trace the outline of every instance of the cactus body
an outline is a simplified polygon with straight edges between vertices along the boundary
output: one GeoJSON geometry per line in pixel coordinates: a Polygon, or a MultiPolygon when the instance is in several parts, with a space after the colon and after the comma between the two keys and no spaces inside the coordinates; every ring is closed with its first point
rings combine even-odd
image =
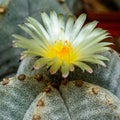
{"type": "MultiPolygon", "coordinates": [[[[44,120],[50,119],[54,120],[58,120],[62,119],[64,120],[68,119],[76,120],[80,119],[85,120],[91,120],[96,119],[99,117],[100,120],[119,120],[120,118],[120,101],[117,97],[107,90],[99,86],[78,80],[77,78],[80,78],[82,73],[76,72],[78,73],[75,72],[73,76],[70,76],[72,78],[68,78],[72,81],[64,82],[62,82],[58,89],[54,88],[49,84],[52,80],[47,72],[48,71],[40,70],[42,69],[37,70],[33,70],[32,67],[35,58],[26,58],[21,64],[15,77],[7,79],[6,82],[4,79],[0,84],[0,99],[1,97],[0,106],[0,116],[2,120],[19,120],[27,120],[31,120],[36,119],[36,117],[42,118],[44,120]],[[72,80],[73,77],[75,77],[75,73],[77,77],[72,80]],[[39,102],[40,99],[40,104],[39,102]]],[[[102,84],[103,82],[108,83],[106,87],[112,91],[117,88],[118,90],[117,86],[110,87],[110,81],[108,81],[108,76],[103,71],[107,69],[107,71],[112,71],[109,69],[113,69],[112,64],[108,64],[108,67],[106,68],[97,67],[97,71],[94,70],[96,74],[91,74],[89,80],[87,74],[83,73],[84,75],[84,79],[89,81],[90,82],[94,80],[97,81],[98,79],[98,85],[101,77],[105,79],[101,79],[102,84]]],[[[112,61],[117,61],[113,56],[118,58],[119,59],[118,55],[115,53],[107,53],[104,55],[109,55],[110,59],[110,63],[115,63],[112,61]]],[[[53,78],[56,80],[57,82],[57,78],[53,78]]],[[[104,84],[100,85],[104,87],[104,84]]],[[[115,75],[116,77],[116,74],[112,74],[115,75]]]]}

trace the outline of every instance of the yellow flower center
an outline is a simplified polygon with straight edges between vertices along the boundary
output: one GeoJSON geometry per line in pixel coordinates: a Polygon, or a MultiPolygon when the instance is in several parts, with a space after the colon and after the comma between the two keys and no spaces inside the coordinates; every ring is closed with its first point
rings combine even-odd
{"type": "Polygon", "coordinates": [[[72,49],[72,48],[69,42],[66,41],[64,44],[60,41],[61,42],[55,43],[54,42],[53,50],[58,58],[62,60],[67,59],[65,58],[70,58],[70,53],[72,49]]]}
{"type": "Polygon", "coordinates": [[[60,41],[55,41],[52,46],[49,46],[47,51],[44,53],[44,57],[51,58],[58,58],[61,63],[63,61],[69,64],[70,63],[74,62],[75,58],[75,53],[70,42],[66,40],[67,41],[58,40],[60,41]]]}

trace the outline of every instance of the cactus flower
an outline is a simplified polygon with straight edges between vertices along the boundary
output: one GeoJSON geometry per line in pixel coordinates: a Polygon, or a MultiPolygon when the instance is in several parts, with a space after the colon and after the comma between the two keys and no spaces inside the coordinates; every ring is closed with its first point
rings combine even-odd
{"type": "Polygon", "coordinates": [[[53,74],[57,72],[58,70],[62,75],[62,77],[66,78],[69,74],[70,71],[74,71],[75,66],[78,67],[84,71],[91,73],[93,72],[92,68],[86,63],[93,63],[105,66],[104,60],[108,60],[109,59],[99,54],[110,49],[108,45],[112,44],[108,42],[100,42],[104,39],[109,37],[109,33],[107,31],[100,28],[96,28],[96,26],[98,22],[96,21],[91,22],[84,25],[86,18],[86,14],[84,14],[84,13],[79,16],[77,20],[75,20],[74,16],[69,16],[65,23],[65,21],[64,16],[53,11],[50,11],[50,16],[45,13],[45,12],[41,13],[42,21],[43,21],[43,25],[33,18],[31,17],[27,18],[27,22],[23,25],[19,25],[20,28],[26,32],[29,36],[28,38],[24,37],[23,36],[14,34],[13,37],[15,38],[14,42],[14,46],[17,47],[23,48],[24,50],[22,53],[22,58],[29,57],[27,56],[36,57],[37,55],[38,59],[34,62],[34,68],[37,69],[41,67],[45,67],[49,68],[50,73],[53,74]]]}

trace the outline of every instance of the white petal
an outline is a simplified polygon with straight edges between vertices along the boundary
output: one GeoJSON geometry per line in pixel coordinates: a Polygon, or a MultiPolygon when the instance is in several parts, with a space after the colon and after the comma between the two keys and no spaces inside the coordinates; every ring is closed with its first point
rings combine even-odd
{"type": "MultiPolygon", "coordinates": [[[[24,25],[19,25],[19,27],[27,33],[29,34],[27,35],[30,35],[33,40],[37,40],[37,42],[39,43],[41,42],[38,42],[40,40],[38,36],[27,27],[24,25]]],[[[45,45],[43,46],[41,47],[45,47],[45,46],[46,45],[42,44],[42,41],[41,44],[39,45],[45,45]]]]}
{"type": "Polygon", "coordinates": [[[85,63],[81,62],[75,62],[74,64],[83,70],[84,73],[84,69],[85,70],[90,73],[94,72],[93,71],[92,68],[85,63]]]}
{"type": "Polygon", "coordinates": [[[20,35],[13,34],[15,35],[11,35],[17,40],[14,40],[14,43],[18,45],[19,47],[19,45],[24,47],[22,48],[27,48],[28,49],[32,47],[33,47],[33,43],[35,47],[37,47],[38,49],[39,45],[34,42],[33,41],[33,40],[28,39],[20,35]]]}
{"type": "MultiPolygon", "coordinates": [[[[107,50],[108,50],[112,49],[108,47],[104,47],[104,44],[100,43],[96,45],[91,48],[89,48],[89,51],[85,52],[88,54],[92,54],[99,53],[103,52],[107,50]]],[[[88,49],[85,50],[83,51],[85,51],[88,49]]]]}
{"type": "Polygon", "coordinates": [[[73,64],[69,66],[71,67],[69,68],[72,73],[75,69],[74,65],[73,64]]]}
{"type": "Polygon", "coordinates": [[[41,58],[37,60],[36,60],[34,64],[34,68],[39,68],[45,66],[49,61],[49,59],[45,58],[41,58]]]}
{"type": "Polygon", "coordinates": [[[21,47],[27,49],[31,49],[35,50],[33,49],[43,50],[47,49],[45,45],[41,42],[40,41],[38,42],[34,42],[36,41],[32,39],[28,39],[20,35],[14,35],[16,34],[12,35],[15,39],[16,39],[14,44],[18,47],[21,47]]]}
{"type": "Polygon", "coordinates": [[[27,21],[33,25],[39,32],[39,33],[42,37],[42,40],[48,40],[50,44],[51,40],[50,42],[50,37],[44,28],[38,21],[33,18],[29,17],[28,19],[27,17],[27,21]]]}
{"type": "Polygon", "coordinates": [[[57,15],[55,11],[51,11],[50,13],[51,27],[52,30],[54,32],[52,33],[54,37],[53,36],[53,40],[58,40],[59,35],[60,31],[60,29],[57,15]]]}
{"type": "Polygon", "coordinates": [[[71,33],[71,38],[70,36],[72,42],[76,37],[78,34],[86,19],[86,14],[81,14],[77,20],[76,21],[73,27],[73,29],[71,33]]]}
{"type": "Polygon", "coordinates": [[[93,21],[93,22],[86,24],[81,30],[79,34],[75,40],[74,39],[73,46],[75,46],[86,39],[86,37],[90,35],[93,30],[96,26],[98,22],[97,21],[93,21]]]}
{"type": "Polygon", "coordinates": [[[106,57],[101,55],[93,55],[93,57],[100,60],[104,60],[108,61],[110,60],[106,57]]]}
{"type": "Polygon", "coordinates": [[[63,62],[62,66],[61,67],[62,76],[65,78],[69,75],[69,66],[63,62]]]}
{"type": "Polygon", "coordinates": [[[39,57],[43,55],[43,51],[45,50],[40,49],[42,50],[36,49],[28,49],[28,50],[23,52],[24,55],[31,56],[39,56],[39,57]]]}
{"type": "Polygon", "coordinates": [[[91,58],[87,58],[83,59],[83,61],[93,63],[101,65],[105,67],[106,66],[104,62],[102,60],[96,59],[92,57],[91,58]]]}
{"type": "Polygon", "coordinates": [[[61,14],[58,15],[59,25],[60,29],[59,38],[58,40],[65,40],[65,32],[64,34],[65,30],[65,23],[64,16],[61,14]]]}
{"type": "Polygon", "coordinates": [[[41,13],[41,16],[46,29],[50,36],[52,41],[53,41],[54,35],[53,37],[53,32],[51,28],[51,22],[49,16],[45,13],[41,13]]]}
{"type": "Polygon", "coordinates": [[[43,36],[33,25],[29,23],[25,23],[27,27],[29,27],[30,30],[31,28],[32,34],[33,32],[35,37],[36,35],[36,38],[34,37],[35,38],[34,41],[34,42],[38,42],[36,43],[40,45],[41,46],[42,44],[45,48],[45,46],[49,46],[50,45],[48,39],[47,41],[45,37],[43,37],[43,36]]]}
{"type": "MultiPolygon", "coordinates": [[[[94,41],[91,41],[91,43],[89,43],[83,46],[82,44],[81,50],[85,50],[90,49],[88,50],[94,49],[95,46],[95,49],[97,45],[99,50],[100,46],[103,47],[108,46],[114,44],[112,43],[106,42],[96,43],[95,39],[94,41]]],[[[102,40],[102,39],[101,38],[101,40],[102,40]]],[[[80,44],[80,46],[81,46],[81,45],[80,44]]]]}
{"type": "Polygon", "coordinates": [[[65,38],[66,40],[70,40],[71,42],[71,38],[70,37],[72,32],[74,21],[74,17],[72,16],[70,16],[67,21],[65,31],[65,38]]]}
{"type": "Polygon", "coordinates": [[[102,30],[100,35],[100,33],[96,35],[95,36],[95,32],[92,32],[88,37],[86,36],[85,40],[79,43],[78,45],[82,48],[89,46],[95,45],[97,43],[109,37],[108,34],[110,34],[104,31],[103,33],[102,30]]]}
{"type": "Polygon", "coordinates": [[[54,64],[51,65],[50,72],[52,74],[56,73],[59,69],[61,65],[57,59],[54,63],[54,64]]]}

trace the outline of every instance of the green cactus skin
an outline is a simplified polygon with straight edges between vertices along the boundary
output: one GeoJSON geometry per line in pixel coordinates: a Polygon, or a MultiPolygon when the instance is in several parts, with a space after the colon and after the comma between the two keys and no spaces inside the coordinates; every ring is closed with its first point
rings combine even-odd
{"type": "MultiPolygon", "coordinates": [[[[80,78],[82,73],[79,72],[73,74],[76,74],[76,79],[72,79],[75,75],[71,77],[71,82],[70,80],[67,84],[64,80],[58,89],[52,88],[48,83],[52,81],[52,77],[50,80],[47,72],[43,70],[32,70],[33,63],[35,60],[35,58],[27,58],[22,61],[22,62],[15,77],[11,78],[9,78],[8,82],[2,81],[0,84],[0,99],[1,97],[0,106],[0,111],[1,109],[0,116],[1,120],[32,120],[37,119],[36,117],[42,118],[44,120],[61,120],[59,119],[68,120],[96,120],[97,118],[101,118],[98,120],[120,120],[120,100],[114,95],[107,90],[99,86],[85,82],[81,83],[77,78],[80,78]],[[44,101],[44,103],[42,106],[42,110],[41,107],[37,107],[38,102],[42,97],[44,101]],[[50,87],[51,90],[47,89],[46,91],[46,86],[50,87]],[[34,119],[33,118],[34,115],[34,119]]],[[[98,66],[95,72],[98,74],[91,74],[89,80],[86,73],[83,73],[84,75],[84,79],[89,81],[90,82],[94,80],[100,82],[100,74],[102,77],[101,81],[103,84],[105,80],[108,84],[107,88],[111,90],[112,91],[109,87],[110,82],[108,78],[104,72],[107,71],[111,71],[109,70],[114,68],[109,66],[114,66],[108,62],[107,64],[108,64],[107,68],[102,68],[98,66]]],[[[117,53],[113,52],[112,53],[108,52],[104,55],[109,56],[110,60],[110,63],[114,63],[118,67],[117,59],[118,61],[119,59],[117,53]],[[115,63],[112,61],[116,61],[115,63]],[[114,60],[113,58],[114,55],[114,60]]],[[[115,85],[114,89],[117,89],[115,85]]],[[[101,85],[104,87],[104,84],[101,85]]],[[[56,80],[57,82],[57,77],[56,80]]],[[[119,87],[119,82],[118,85],[119,87]]]]}
{"type": "Polygon", "coordinates": [[[71,119],[68,112],[66,107],[64,103],[64,101],[61,96],[58,90],[54,89],[54,88],[50,86],[45,89],[50,89],[49,92],[44,92],[40,93],[37,97],[33,102],[27,111],[25,115],[23,120],[31,120],[35,118],[35,116],[39,116],[41,119],[42,120],[71,120],[71,119]],[[39,103],[42,102],[41,104],[39,103]]]}
{"type": "Polygon", "coordinates": [[[77,80],[79,81],[70,81],[65,84],[61,84],[60,86],[60,90],[58,91],[50,86],[48,86],[50,90],[47,93],[46,91],[39,94],[35,100],[33,102],[27,111],[27,112],[25,115],[23,120],[34,120],[32,119],[36,117],[35,116],[39,117],[42,120],[120,120],[120,103],[119,99],[107,90],[96,85],[81,81],[77,80]]]}
{"type": "Polygon", "coordinates": [[[118,98],[117,98],[107,90],[103,88],[90,83],[84,82],[81,85],[81,81],[71,81],[66,85],[61,85],[60,87],[60,91],[65,103],[65,104],[67,107],[72,120],[120,120],[120,102],[118,98]]]}
{"type": "Polygon", "coordinates": [[[109,58],[109,60],[110,61],[106,62],[106,67],[104,67],[97,65],[92,65],[93,71],[94,71],[93,74],[88,74],[90,73],[84,72],[84,73],[79,70],[81,69],[77,69],[75,73],[77,74],[72,73],[70,77],[70,79],[81,79],[85,81],[89,81],[88,82],[96,84],[109,90],[113,93],[120,99],[120,70],[119,72],[120,66],[120,58],[119,53],[118,53],[113,50],[109,51],[111,52],[105,52],[104,55],[105,56],[109,58]]]}
{"type": "Polygon", "coordinates": [[[37,81],[34,77],[28,76],[26,76],[25,80],[21,79],[20,79],[20,75],[12,78],[9,78],[9,82],[7,83],[3,82],[5,81],[0,82],[0,112],[0,120],[22,120],[24,114],[31,103],[35,98],[39,92],[41,92],[45,85],[45,81],[37,81]],[[18,80],[19,77],[20,80],[18,80]]]}
{"type": "Polygon", "coordinates": [[[2,5],[6,7],[6,12],[4,14],[0,15],[0,37],[0,56],[1,54],[0,64],[1,68],[0,73],[0,80],[3,77],[7,76],[5,75],[15,74],[17,70],[19,63],[18,64],[18,59],[20,52],[20,50],[15,50],[10,47],[12,42],[11,35],[12,34],[15,32],[18,33],[23,33],[18,29],[17,25],[23,22],[26,16],[28,16],[27,3],[27,1],[25,0],[0,0],[0,2],[2,1],[1,5],[0,3],[1,7],[2,5]]]}

